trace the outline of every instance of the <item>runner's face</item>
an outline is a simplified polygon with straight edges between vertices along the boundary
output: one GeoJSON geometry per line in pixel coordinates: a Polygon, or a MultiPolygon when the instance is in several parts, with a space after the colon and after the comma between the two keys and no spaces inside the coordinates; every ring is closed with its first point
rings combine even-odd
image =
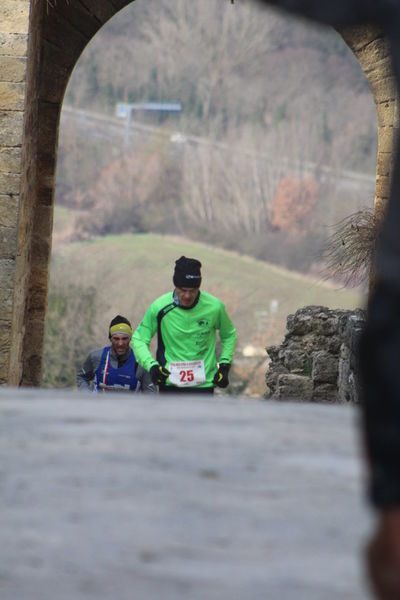
{"type": "Polygon", "coordinates": [[[123,334],[119,333],[111,336],[111,344],[112,350],[116,356],[120,356],[124,355],[129,350],[130,336],[127,334],[123,334]]]}
{"type": "Polygon", "coordinates": [[[179,301],[182,306],[188,307],[192,306],[196,299],[199,293],[199,288],[178,288],[177,286],[176,291],[179,301]]]}

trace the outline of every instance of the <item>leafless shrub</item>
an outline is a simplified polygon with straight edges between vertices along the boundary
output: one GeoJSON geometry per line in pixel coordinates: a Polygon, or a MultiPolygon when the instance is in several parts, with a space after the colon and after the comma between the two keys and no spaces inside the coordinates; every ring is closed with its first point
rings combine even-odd
{"type": "Polygon", "coordinates": [[[324,249],[325,269],[327,277],[337,279],[344,282],[344,285],[355,286],[367,283],[370,276],[375,254],[375,250],[383,215],[383,208],[379,205],[374,209],[364,208],[339,221],[334,227],[334,232],[328,239],[324,249]]]}

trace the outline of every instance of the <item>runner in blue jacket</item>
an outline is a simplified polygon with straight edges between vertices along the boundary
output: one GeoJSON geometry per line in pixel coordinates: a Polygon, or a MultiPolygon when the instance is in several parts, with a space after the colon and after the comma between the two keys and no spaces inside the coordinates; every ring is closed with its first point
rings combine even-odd
{"type": "Polygon", "coordinates": [[[118,315],[111,322],[109,328],[109,335],[110,345],[92,351],[86,359],[82,367],[77,374],[77,385],[79,390],[99,392],[128,392],[132,393],[140,391],[147,392],[156,392],[156,387],[152,383],[149,374],[137,363],[136,358],[130,346],[132,331],[130,322],[124,316],[118,315]]]}

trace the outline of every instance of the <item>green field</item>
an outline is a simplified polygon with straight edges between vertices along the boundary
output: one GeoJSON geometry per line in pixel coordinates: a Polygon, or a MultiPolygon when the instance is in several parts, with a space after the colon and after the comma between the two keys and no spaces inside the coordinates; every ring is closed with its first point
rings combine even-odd
{"type": "Polygon", "coordinates": [[[318,282],[309,277],[285,270],[254,259],[182,239],[145,234],[127,234],[59,245],[54,251],[51,268],[51,290],[72,286],[76,289],[94,289],[96,301],[96,323],[92,325],[99,344],[103,343],[109,321],[118,312],[130,318],[134,326],[138,323],[150,302],[163,292],[172,289],[172,277],[174,262],[182,254],[200,259],[202,263],[203,289],[222,298],[238,329],[238,352],[250,344],[262,346],[280,342],[284,334],[287,315],[306,305],[317,304],[335,308],[352,308],[362,305],[363,301],[359,294],[349,290],[336,288],[326,283],[318,282]],[[276,312],[270,311],[274,304],[276,312]]]}

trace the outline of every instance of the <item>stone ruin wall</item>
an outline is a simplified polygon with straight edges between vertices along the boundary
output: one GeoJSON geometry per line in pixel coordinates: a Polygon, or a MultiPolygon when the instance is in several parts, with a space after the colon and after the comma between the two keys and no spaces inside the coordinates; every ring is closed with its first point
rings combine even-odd
{"type": "Polygon", "coordinates": [[[266,397],[278,400],[291,400],[332,403],[360,403],[360,392],[357,371],[356,351],[365,320],[365,311],[361,309],[352,310],[333,310],[320,306],[306,306],[287,318],[287,333],[281,345],[267,347],[267,353],[271,360],[266,376],[267,392],[266,397]]]}

